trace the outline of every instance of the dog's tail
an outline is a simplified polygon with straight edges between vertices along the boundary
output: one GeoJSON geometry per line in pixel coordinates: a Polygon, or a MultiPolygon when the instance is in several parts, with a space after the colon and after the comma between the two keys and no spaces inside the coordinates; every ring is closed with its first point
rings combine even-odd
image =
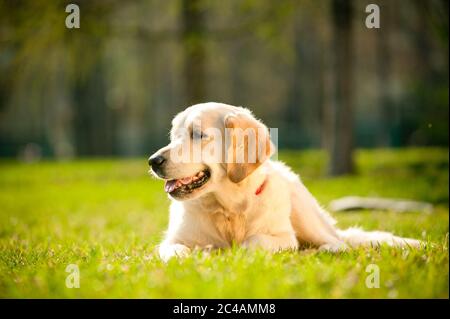
{"type": "Polygon", "coordinates": [[[405,238],[396,236],[388,232],[378,231],[365,231],[359,228],[354,227],[343,230],[337,230],[337,234],[341,240],[351,247],[368,246],[377,246],[385,244],[395,247],[402,247],[419,248],[425,244],[422,241],[410,238],[405,238]]]}

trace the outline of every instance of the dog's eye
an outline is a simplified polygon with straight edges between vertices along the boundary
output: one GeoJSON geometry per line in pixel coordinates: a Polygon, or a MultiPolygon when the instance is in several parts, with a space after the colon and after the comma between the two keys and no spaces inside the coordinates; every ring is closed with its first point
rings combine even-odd
{"type": "Polygon", "coordinates": [[[195,130],[194,130],[191,135],[192,139],[195,140],[200,140],[206,138],[206,136],[203,132],[195,130]]]}

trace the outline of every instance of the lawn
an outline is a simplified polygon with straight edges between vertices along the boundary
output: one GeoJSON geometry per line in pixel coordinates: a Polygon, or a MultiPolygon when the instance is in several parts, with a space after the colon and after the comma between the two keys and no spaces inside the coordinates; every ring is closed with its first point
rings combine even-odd
{"type": "Polygon", "coordinates": [[[240,298],[448,298],[449,284],[448,226],[449,164],[448,149],[415,149],[397,150],[361,150],[356,153],[357,174],[338,178],[325,177],[326,155],[319,151],[284,151],[279,157],[301,174],[304,182],[324,206],[337,197],[352,195],[396,197],[428,201],[435,205],[435,211],[430,214],[415,212],[402,213],[367,211],[334,214],[340,227],[359,225],[367,229],[380,229],[392,231],[400,235],[420,238],[434,244],[420,250],[400,250],[387,247],[363,249],[337,254],[309,250],[271,255],[263,252],[248,252],[238,248],[209,255],[198,253],[182,261],[174,260],[165,265],[159,261],[154,250],[167,224],[169,201],[163,191],[163,183],[148,176],[146,158],[119,160],[114,159],[80,160],[68,162],[47,161],[31,164],[2,160],[0,164],[0,298],[64,298],[68,297],[123,298],[240,298]],[[80,272],[80,288],[66,288],[66,266],[76,263],[80,272]],[[366,266],[376,264],[380,271],[380,288],[366,288],[366,266]]]}

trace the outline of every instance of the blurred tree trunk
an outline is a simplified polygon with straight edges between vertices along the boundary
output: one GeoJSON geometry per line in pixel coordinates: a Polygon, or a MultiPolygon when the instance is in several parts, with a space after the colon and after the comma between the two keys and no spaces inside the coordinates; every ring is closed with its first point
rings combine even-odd
{"type": "MultiPolygon", "coordinates": [[[[304,135],[302,122],[300,114],[306,117],[303,100],[302,83],[301,75],[304,70],[302,69],[301,62],[306,59],[301,45],[304,38],[299,36],[294,39],[293,48],[295,55],[295,59],[292,66],[292,74],[289,81],[290,85],[289,91],[287,97],[287,104],[285,109],[281,116],[287,135],[284,142],[285,147],[294,148],[298,147],[299,136],[304,135]]],[[[301,34],[301,28],[297,25],[301,24],[298,21],[295,26],[296,34],[301,34]]]]}
{"type": "Polygon", "coordinates": [[[391,20],[391,13],[389,1],[384,1],[381,6],[382,18],[380,29],[373,29],[376,33],[376,39],[377,43],[376,50],[377,79],[378,85],[378,103],[380,110],[380,126],[378,139],[378,144],[384,147],[388,147],[392,145],[391,140],[392,120],[395,106],[393,103],[390,92],[391,82],[390,84],[391,74],[391,58],[390,37],[392,25],[391,20]]]}
{"type": "Polygon", "coordinates": [[[182,40],[184,48],[184,68],[183,72],[185,91],[185,97],[188,104],[193,104],[201,102],[205,97],[205,59],[204,36],[203,14],[201,6],[201,1],[197,0],[183,0],[182,5],[182,40]]]}
{"type": "Polygon", "coordinates": [[[114,154],[114,134],[116,130],[114,119],[115,111],[108,107],[105,98],[105,83],[104,66],[100,64],[96,67],[92,69],[87,78],[79,81],[74,85],[74,98],[75,108],[74,125],[76,134],[75,137],[77,154],[82,156],[91,155],[102,156],[114,154]]]}
{"type": "Polygon", "coordinates": [[[324,123],[326,127],[325,131],[328,149],[330,156],[328,171],[331,176],[346,174],[353,172],[354,168],[352,155],[353,151],[353,119],[352,96],[353,85],[352,76],[352,15],[352,0],[333,0],[331,8],[332,22],[332,39],[331,70],[333,83],[329,83],[328,91],[331,97],[329,102],[324,110],[324,123]]]}

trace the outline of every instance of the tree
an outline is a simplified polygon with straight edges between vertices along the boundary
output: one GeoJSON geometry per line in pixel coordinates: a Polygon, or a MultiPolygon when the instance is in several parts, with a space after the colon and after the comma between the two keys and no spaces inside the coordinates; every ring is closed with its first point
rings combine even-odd
{"type": "Polygon", "coordinates": [[[392,14],[390,5],[386,1],[381,3],[381,9],[383,13],[383,24],[382,29],[373,29],[376,33],[376,66],[378,93],[378,102],[380,110],[380,127],[378,141],[378,145],[385,147],[391,146],[391,134],[393,118],[396,116],[394,111],[395,105],[391,97],[390,91],[392,86],[391,77],[391,64],[392,64],[390,43],[392,28],[392,14]]]}
{"type": "Polygon", "coordinates": [[[201,5],[201,1],[197,0],[183,0],[182,5],[182,38],[184,49],[184,68],[183,73],[185,89],[185,95],[188,105],[201,102],[205,97],[205,60],[206,54],[204,46],[204,38],[203,11],[201,5]]]}
{"type": "Polygon", "coordinates": [[[331,5],[332,25],[332,53],[329,57],[332,59],[331,66],[332,80],[330,92],[331,98],[324,111],[325,128],[328,149],[330,154],[329,171],[329,175],[340,175],[353,172],[354,166],[352,155],[353,151],[353,118],[352,95],[353,86],[352,75],[352,47],[353,43],[352,38],[352,1],[348,0],[333,0],[331,5]]]}

